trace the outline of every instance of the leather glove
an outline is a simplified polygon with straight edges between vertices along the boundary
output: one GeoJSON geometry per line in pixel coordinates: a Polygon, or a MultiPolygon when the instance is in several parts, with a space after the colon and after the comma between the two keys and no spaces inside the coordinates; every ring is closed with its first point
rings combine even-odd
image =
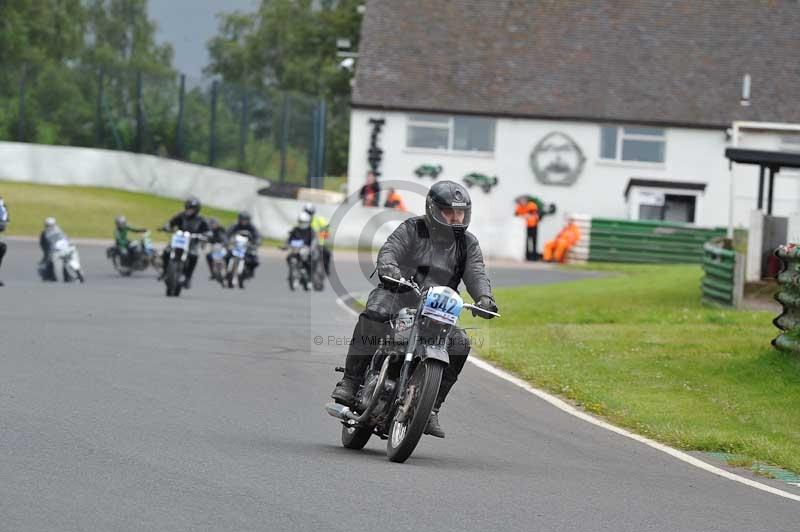
{"type": "Polygon", "coordinates": [[[382,281],[384,277],[389,277],[394,279],[399,280],[403,277],[402,273],[399,268],[393,265],[385,265],[378,268],[378,273],[381,280],[382,281]]]}
{"type": "MultiPolygon", "coordinates": [[[[484,295],[480,297],[476,305],[482,309],[496,313],[498,312],[498,308],[496,302],[489,296],[484,295]]],[[[485,319],[490,319],[493,317],[479,314],[477,314],[481,317],[485,319]]]]}

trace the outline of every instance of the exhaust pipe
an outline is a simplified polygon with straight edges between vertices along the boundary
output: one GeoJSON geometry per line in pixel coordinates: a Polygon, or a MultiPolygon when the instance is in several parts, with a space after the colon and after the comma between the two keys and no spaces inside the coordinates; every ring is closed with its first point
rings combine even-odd
{"type": "Polygon", "coordinates": [[[330,402],[332,403],[327,403],[325,407],[328,414],[334,417],[343,421],[351,421],[355,417],[349,407],[335,402],[330,402]]]}

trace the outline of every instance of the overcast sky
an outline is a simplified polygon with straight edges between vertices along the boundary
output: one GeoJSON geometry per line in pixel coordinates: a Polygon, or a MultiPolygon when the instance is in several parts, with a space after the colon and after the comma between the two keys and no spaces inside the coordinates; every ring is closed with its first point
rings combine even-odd
{"type": "Polygon", "coordinates": [[[191,77],[200,77],[209,60],[206,45],[207,41],[216,34],[218,23],[216,15],[221,12],[243,11],[255,12],[261,0],[149,0],[148,8],[150,17],[158,26],[157,38],[159,42],[170,42],[174,49],[174,64],[177,69],[191,77]]]}

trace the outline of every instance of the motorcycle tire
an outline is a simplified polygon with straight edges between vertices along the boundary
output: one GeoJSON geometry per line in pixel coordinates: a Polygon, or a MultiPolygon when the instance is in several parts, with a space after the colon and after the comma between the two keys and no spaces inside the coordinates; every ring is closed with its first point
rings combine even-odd
{"type": "Polygon", "coordinates": [[[387,441],[387,456],[391,462],[404,463],[412,453],[422,436],[435,403],[441,382],[444,366],[441,362],[426,360],[418,364],[409,380],[407,387],[416,386],[414,397],[411,398],[413,411],[408,419],[403,423],[397,422],[400,415],[400,406],[395,412],[389,427],[389,437],[387,441]]]}
{"type": "Polygon", "coordinates": [[[114,254],[112,258],[112,262],[115,269],[121,276],[126,277],[130,276],[132,273],[132,269],[124,267],[121,263],[121,258],[118,254],[114,254]]]}
{"type": "Polygon", "coordinates": [[[343,426],[342,428],[341,439],[343,447],[348,449],[359,450],[365,446],[373,433],[372,428],[370,427],[359,427],[343,426]]]}
{"type": "Polygon", "coordinates": [[[179,265],[174,261],[170,261],[167,267],[165,275],[166,293],[167,297],[176,297],[180,295],[181,286],[179,276],[179,265]]]}

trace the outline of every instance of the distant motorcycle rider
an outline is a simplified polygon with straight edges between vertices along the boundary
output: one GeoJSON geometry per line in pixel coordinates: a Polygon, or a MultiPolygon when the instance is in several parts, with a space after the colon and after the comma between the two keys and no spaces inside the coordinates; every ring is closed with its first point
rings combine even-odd
{"type": "MultiPolygon", "coordinates": [[[[426,215],[407,219],[390,235],[380,250],[377,259],[377,269],[381,282],[369,295],[365,311],[359,316],[348,351],[344,378],[335,387],[332,397],[339,402],[351,405],[379,340],[389,332],[388,320],[402,308],[415,305],[415,301],[409,292],[403,292],[382,279],[386,277],[397,279],[412,279],[423,288],[444,284],[455,290],[463,280],[468,292],[481,308],[497,313],[497,309],[477,238],[466,230],[471,219],[471,200],[466,189],[457,183],[450,181],[439,181],[431,187],[426,197],[426,215]]],[[[448,341],[449,364],[445,369],[436,401],[424,433],[443,438],[445,434],[439,423],[438,414],[441,406],[464,366],[470,350],[469,341],[463,329],[455,327],[448,341]]]]}
{"type": "MultiPolygon", "coordinates": [[[[10,220],[8,210],[1,195],[0,198],[0,233],[5,231],[6,227],[10,220]]],[[[7,249],[7,245],[2,241],[0,241],[0,266],[2,266],[2,262],[7,249]]],[[[0,287],[4,286],[4,282],[0,281],[0,287]]]]}
{"type": "MultiPolygon", "coordinates": [[[[297,224],[290,232],[285,245],[288,247],[292,241],[302,240],[304,246],[313,247],[316,239],[316,235],[314,231],[311,227],[311,219],[307,212],[303,211],[298,215],[297,224]]],[[[287,257],[287,262],[290,262],[291,255],[287,257]]],[[[310,267],[307,263],[303,267],[310,267]]]]}
{"type": "Polygon", "coordinates": [[[316,214],[316,208],[313,203],[308,202],[304,206],[304,211],[309,214],[311,221],[311,228],[315,231],[318,243],[321,249],[324,269],[327,276],[329,274],[331,257],[331,251],[328,242],[329,233],[330,229],[328,220],[323,216],[316,214]]]}
{"type": "Polygon", "coordinates": [[[128,232],[138,233],[142,233],[146,232],[146,229],[129,226],[125,216],[121,215],[115,218],[115,224],[114,237],[117,248],[122,258],[123,262],[127,261],[131,251],[131,242],[128,237],[128,232]]]}
{"type": "MultiPolygon", "coordinates": [[[[184,204],[184,210],[171,218],[163,228],[164,230],[173,231],[179,230],[197,234],[207,234],[210,229],[205,219],[199,214],[202,206],[200,201],[193,197],[186,200],[184,204]]],[[[189,252],[184,272],[184,288],[189,289],[193,273],[197,263],[200,243],[194,238],[190,245],[189,252]]],[[[164,266],[164,272],[169,261],[169,247],[166,247],[162,255],[164,266]]]]}
{"type": "Polygon", "coordinates": [[[261,242],[261,236],[259,232],[253,224],[249,213],[243,211],[238,213],[237,218],[237,222],[229,227],[226,232],[226,236],[229,242],[239,233],[243,233],[248,237],[249,241],[247,253],[245,257],[245,264],[249,271],[247,276],[252,276],[259,263],[257,251],[261,242]]]}
{"type": "Polygon", "coordinates": [[[55,266],[52,260],[52,254],[55,245],[59,240],[66,239],[66,236],[62,229],[56,224],[56,219],[52,217],[47,217],[44,222],[44,228],[40,235],[39,241],[40,247],[43,253],[43,257],[39,265],[43,280],[48,281],[56,281],[55,266]]]}

